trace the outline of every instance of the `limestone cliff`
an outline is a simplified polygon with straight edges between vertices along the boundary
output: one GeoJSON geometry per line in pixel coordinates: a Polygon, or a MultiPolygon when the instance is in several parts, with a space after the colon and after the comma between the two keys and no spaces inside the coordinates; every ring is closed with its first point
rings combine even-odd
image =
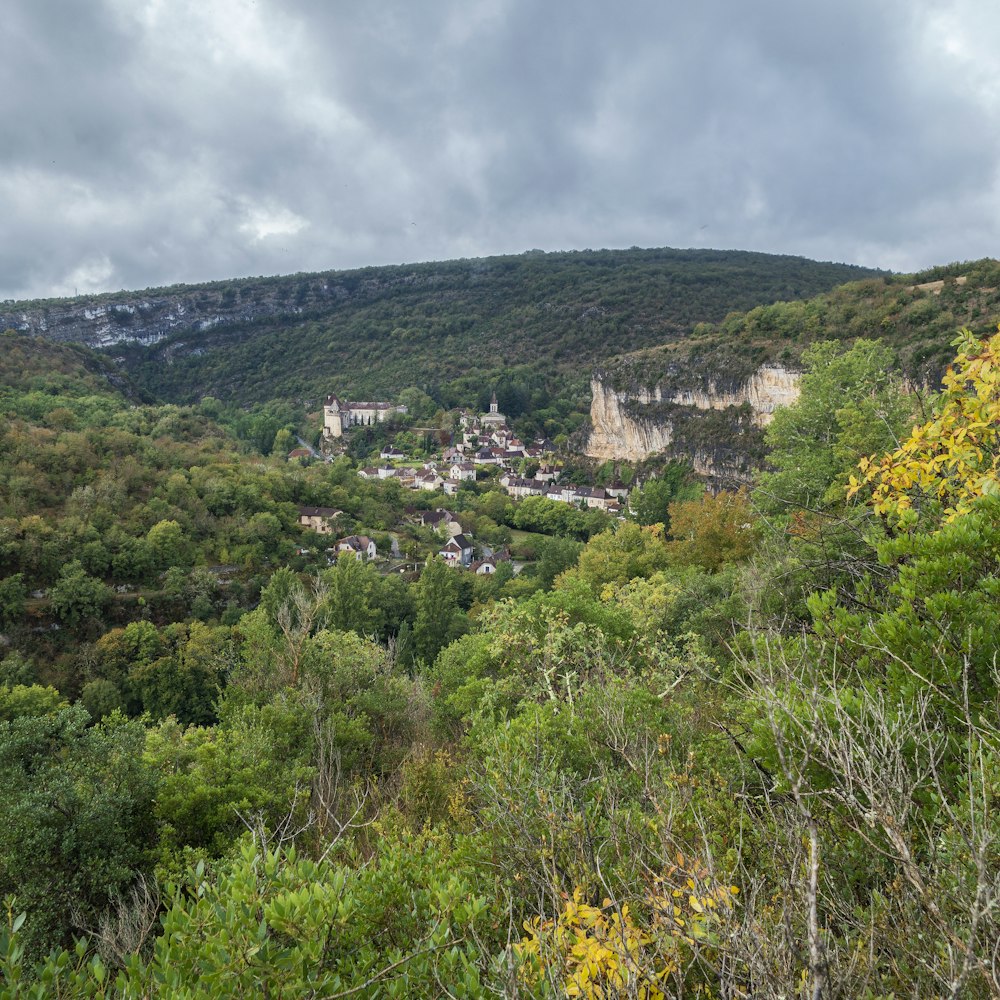
{"type": "Polygon", "coordinates": [[[769,422],[776,407],[795,402],[799,391],[799,373],[774,364],[763,365],[740,382],[727,379],[724,375],[703,377],[680,387],[677,377],[652,386],[614,387],[610,377],[598,371],[592,381],[591,428],[585,451],[594,458],[638,461],[656,454],[689,459],[699,473],[710,477],[746,480],[763,455],[762,428],[769,422]]]}

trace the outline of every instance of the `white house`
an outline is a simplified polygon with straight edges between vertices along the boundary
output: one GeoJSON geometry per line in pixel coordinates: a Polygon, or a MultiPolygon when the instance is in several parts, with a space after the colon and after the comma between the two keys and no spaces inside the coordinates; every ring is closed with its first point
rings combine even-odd
{"type": "Polygon", "coordinates": [[[370,560],[376,558],[377,554],[376,546],[373,540],[367,536],[350,535],[339,540],[335,547],[338,554],[346,552],[351,553],[360,561],[366,558],[370,560]]]}
{"type": "Polygon", "coordinates": [[[471,462],[454,462],[451,466],[449,472],[450,478],[461,481],[476,481],[476,471],[475,464],[471,462]]]}
{"type": "Polygon", "coordinates": [[[408,411],[406,406],[385,402],[355,402],[341,401],[333,394],[326,398],[324,405],[324,436],[328,438],[341,437],[350,426],[369,425],[383,422],[397,413],[404,414],[408,411]]]}
{"type": "Polygon", "coordinates": [[[465,567],[471,563],[474,550],[472,543],[463,533],[450,538],[438,554],[450,565],[458,567],[465,567]]]}

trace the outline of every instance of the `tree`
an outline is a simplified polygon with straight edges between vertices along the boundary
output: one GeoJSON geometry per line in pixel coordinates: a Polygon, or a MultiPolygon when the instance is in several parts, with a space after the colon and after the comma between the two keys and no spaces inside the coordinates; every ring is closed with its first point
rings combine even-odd
{"type": "Polygon", "coordinates": [[[371,564],[350,557],[338,559],[334,566],[323,575],[327,590],[324,607],[325,621],[333,628],[343,631],[353,631],[361,635],[372,635],[376,633],[378,622],[378,614],[371,604],[377,584],[377,573],[371,564]]]}
{"type": "Polygon", "coordinates": [[[412,641],[415,656],[428,664],[432,662],[440,650],[464,631],[465,620],[458,608],[458,583],[455,570],[438,557],[431,557],[427,562],[414,588],[415,617],[413,626],[412,641]]]}
{"type": "Polygon", "coordinates": [[[561,573],[575,565],[584,546],[580,542],[567,538],[552,537],[539,540],[536,545],[537,561],[534,568],[536,577],[545,589],[550,589],[556,579],[561,573]]]}
{"type": "Polygon", "coordinates": [[[797,508],[818,509],[841,505],[849,475],[863,455],[893,446],[909,415],[912,404],[902,394],[891,351],[876,341],[859,339],[848,349],[838,342],[820,342],[802,353],[806,371],[801,380],[800,397],[794,405],[777,409],[766,433],[771,471],[760,473],[755,501],[768,512],[781,513],[797,508]]]}
{"type": "Polygon", "coordinates": [[[155,782],[142,757],[145,735],[143,725],[115,716],[93,727],[85,709],[77,707],[0,723],[0,784],[4,789],[0,811],[0,896],[14,893],[28,914],[27,931],[31,950],[39,954],[54,945],[68,945],[74,922],[89,922],[148,867],[153,831],[152,810],[155,782]]]}
{"type": "Polygon", "coordinates": [[[175,520],[162,520],[150,528],[145,538],[155,569],[162,570],[179,566],[188,567],[191,562],[191,547],[180,524],[175,520]]]}
{"type": "Polygon", "coordinates": [[[664,468],[658,477],[647,480],[645,484],[632,492],[629,498],[629,511],[632,518],[641,525],[663,524],[667,531],[670,527],[670,504],[679,500],[695,499],[703,487],[688,480],[691,472],[690,466],[679,462],[670,462],[664,468]]]}
{"type": "Polygon", "coordinates": [[[49,715],[68,706],[68,702],[63,698],[56,689],[50,686],[14,684],[0,686],[0,722],[10,722],[17,718],[49,715]]]}
{"type": "Polygon", "coordinates": [[[943,389],[930,420],[914,428],[908,438],[896,449],[879,458],[874,456],[860,460],[861,480],[851,477],[847,495],[853,496],[866,486],[871,488],[871,502],[876,513],[911,525],[916,521],[906,513],[912,510],[930,509],[947,523],[967,513],[978,496],[1000,494],[1000,332],[985,341],[977,338],[965,328],[954,342],[959,351],[943,380],[943,389]]]}
{"type": "Polygon", "coordinates": [[[714,572],[726,563],[743,561],[753,553],[758,535],[755,517],[745,488],[734,493],[722,491],[713,496],[705,491],[700,499],[671,503],[670,508],[671,533],[674,540],[668,544],[671,559],[682,565],[695,565],[714,572]]]}
{"type": "Polygon", "coordinates": [[[594,595],[599,595],[607,584],[623,584],[635,577],[646,577],[668,565],[669,553],[662,529],[659,525],[641,526],[633,522],[622,522],[616,527],[595,535],[584,547],[575,566],[562,575],[557,582],[557,587],[563,587],[576,580],[582,580],[594,595]]]}
{"type": "Polygon", "coordinates": [[[0,627],[8,627],[20,620],[24,613],[27,592],[23,580],[23,574],[18,573],[0,580],[0,627]]]}
{"type": "Polygon", "coordinates": [[[83,627],[100,619],[112,596],[110,589],[100,581],[88,575],[83,568],[79,561],[74,560],[63,568],[59,580],[51,590],[51,600],[54,611],[65,624],[73,628],[83,627]]]}

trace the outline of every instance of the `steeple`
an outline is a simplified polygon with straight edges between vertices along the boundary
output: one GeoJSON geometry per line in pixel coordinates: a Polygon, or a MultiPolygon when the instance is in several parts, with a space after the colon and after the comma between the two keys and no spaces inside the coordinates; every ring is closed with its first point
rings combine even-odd
{"type": "Polygon", "coordinates": [[[495,391],[492,394],[490,404],[490,413],[498,413],[498,403],[495,391]]]}

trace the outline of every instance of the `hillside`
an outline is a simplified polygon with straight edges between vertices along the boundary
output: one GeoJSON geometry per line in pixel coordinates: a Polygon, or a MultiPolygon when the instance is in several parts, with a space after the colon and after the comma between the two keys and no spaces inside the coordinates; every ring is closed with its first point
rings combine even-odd
{"type": "Polygon", "coordinates": [[[794,366],[804,347],[819,340],[880,339],[895,348],[903,371],[915,382],[936,384],[953,353],[951,342],[962,325],[982,334],[995,329],[1000,312],[1000,262],[988,259],[940,267],[915,275],[894,275],[848,283],[804,301],[777,302],[741,313],[733,312],[720,322],[699,324],[688,339],[674,340],[613,359],[601,368],[601,379],[618,390],[658,386],[676,391],[706,390],[709,385],[737,387],[765,363],[794,366]]]}
{"type": "Polygon", "coordinates": [[[916,275],[888,276],[849,283],[805,301],[775,303],[728,315],[722,322],[698,324],[690,337],[672,339],[656,347],[628,353],[597,367],[592,383],[591,424],[584,447],[593,457],[639,459],[655,452],[690,459],[703,474],[746,480],[763,458],[762,428],[774,407],[794,399],[802,352],[810,344],[824,340],[880,339],[893,349],[910,384],[935,388],[952,354],[956,331],[965,325],[982,336],[995,329],[1000,312],[1000,261],[987,260],[941,267],[916,275]]]}
{"type": "Polygon", "coordinates": [[[0,400],[32,393],[48,395],[62,394],[76,398],[97,395],[122,395],[133,402],[141,400],[142,394],[130,379],[111,361],[82,346],[74,344],[54,344],[42,338],[22,336],[8,332],[0,333],[0,400]]]}
{"type": "Polygon", "coordinates": [[[207,394],[244,403],[278,398],[315,401],[330,390],[356,397],[391,395],[414,384],[447,402],[472,402],[485,381],[507,390],[500,402],[511,415],[545,406],[553,392],[553,374],[578,397],[593,366],[611,356],[687,335],[699,322],[718,322],[734,310],[808,297],[846,281],[876,274],[863,268],[755,253],[705,250],[636,250],[545,253],[233,281],[40,302],[10,303],[0,309],[0,326],[112,350],[139,383],[163,399],[185,403],[207,394]]]}

